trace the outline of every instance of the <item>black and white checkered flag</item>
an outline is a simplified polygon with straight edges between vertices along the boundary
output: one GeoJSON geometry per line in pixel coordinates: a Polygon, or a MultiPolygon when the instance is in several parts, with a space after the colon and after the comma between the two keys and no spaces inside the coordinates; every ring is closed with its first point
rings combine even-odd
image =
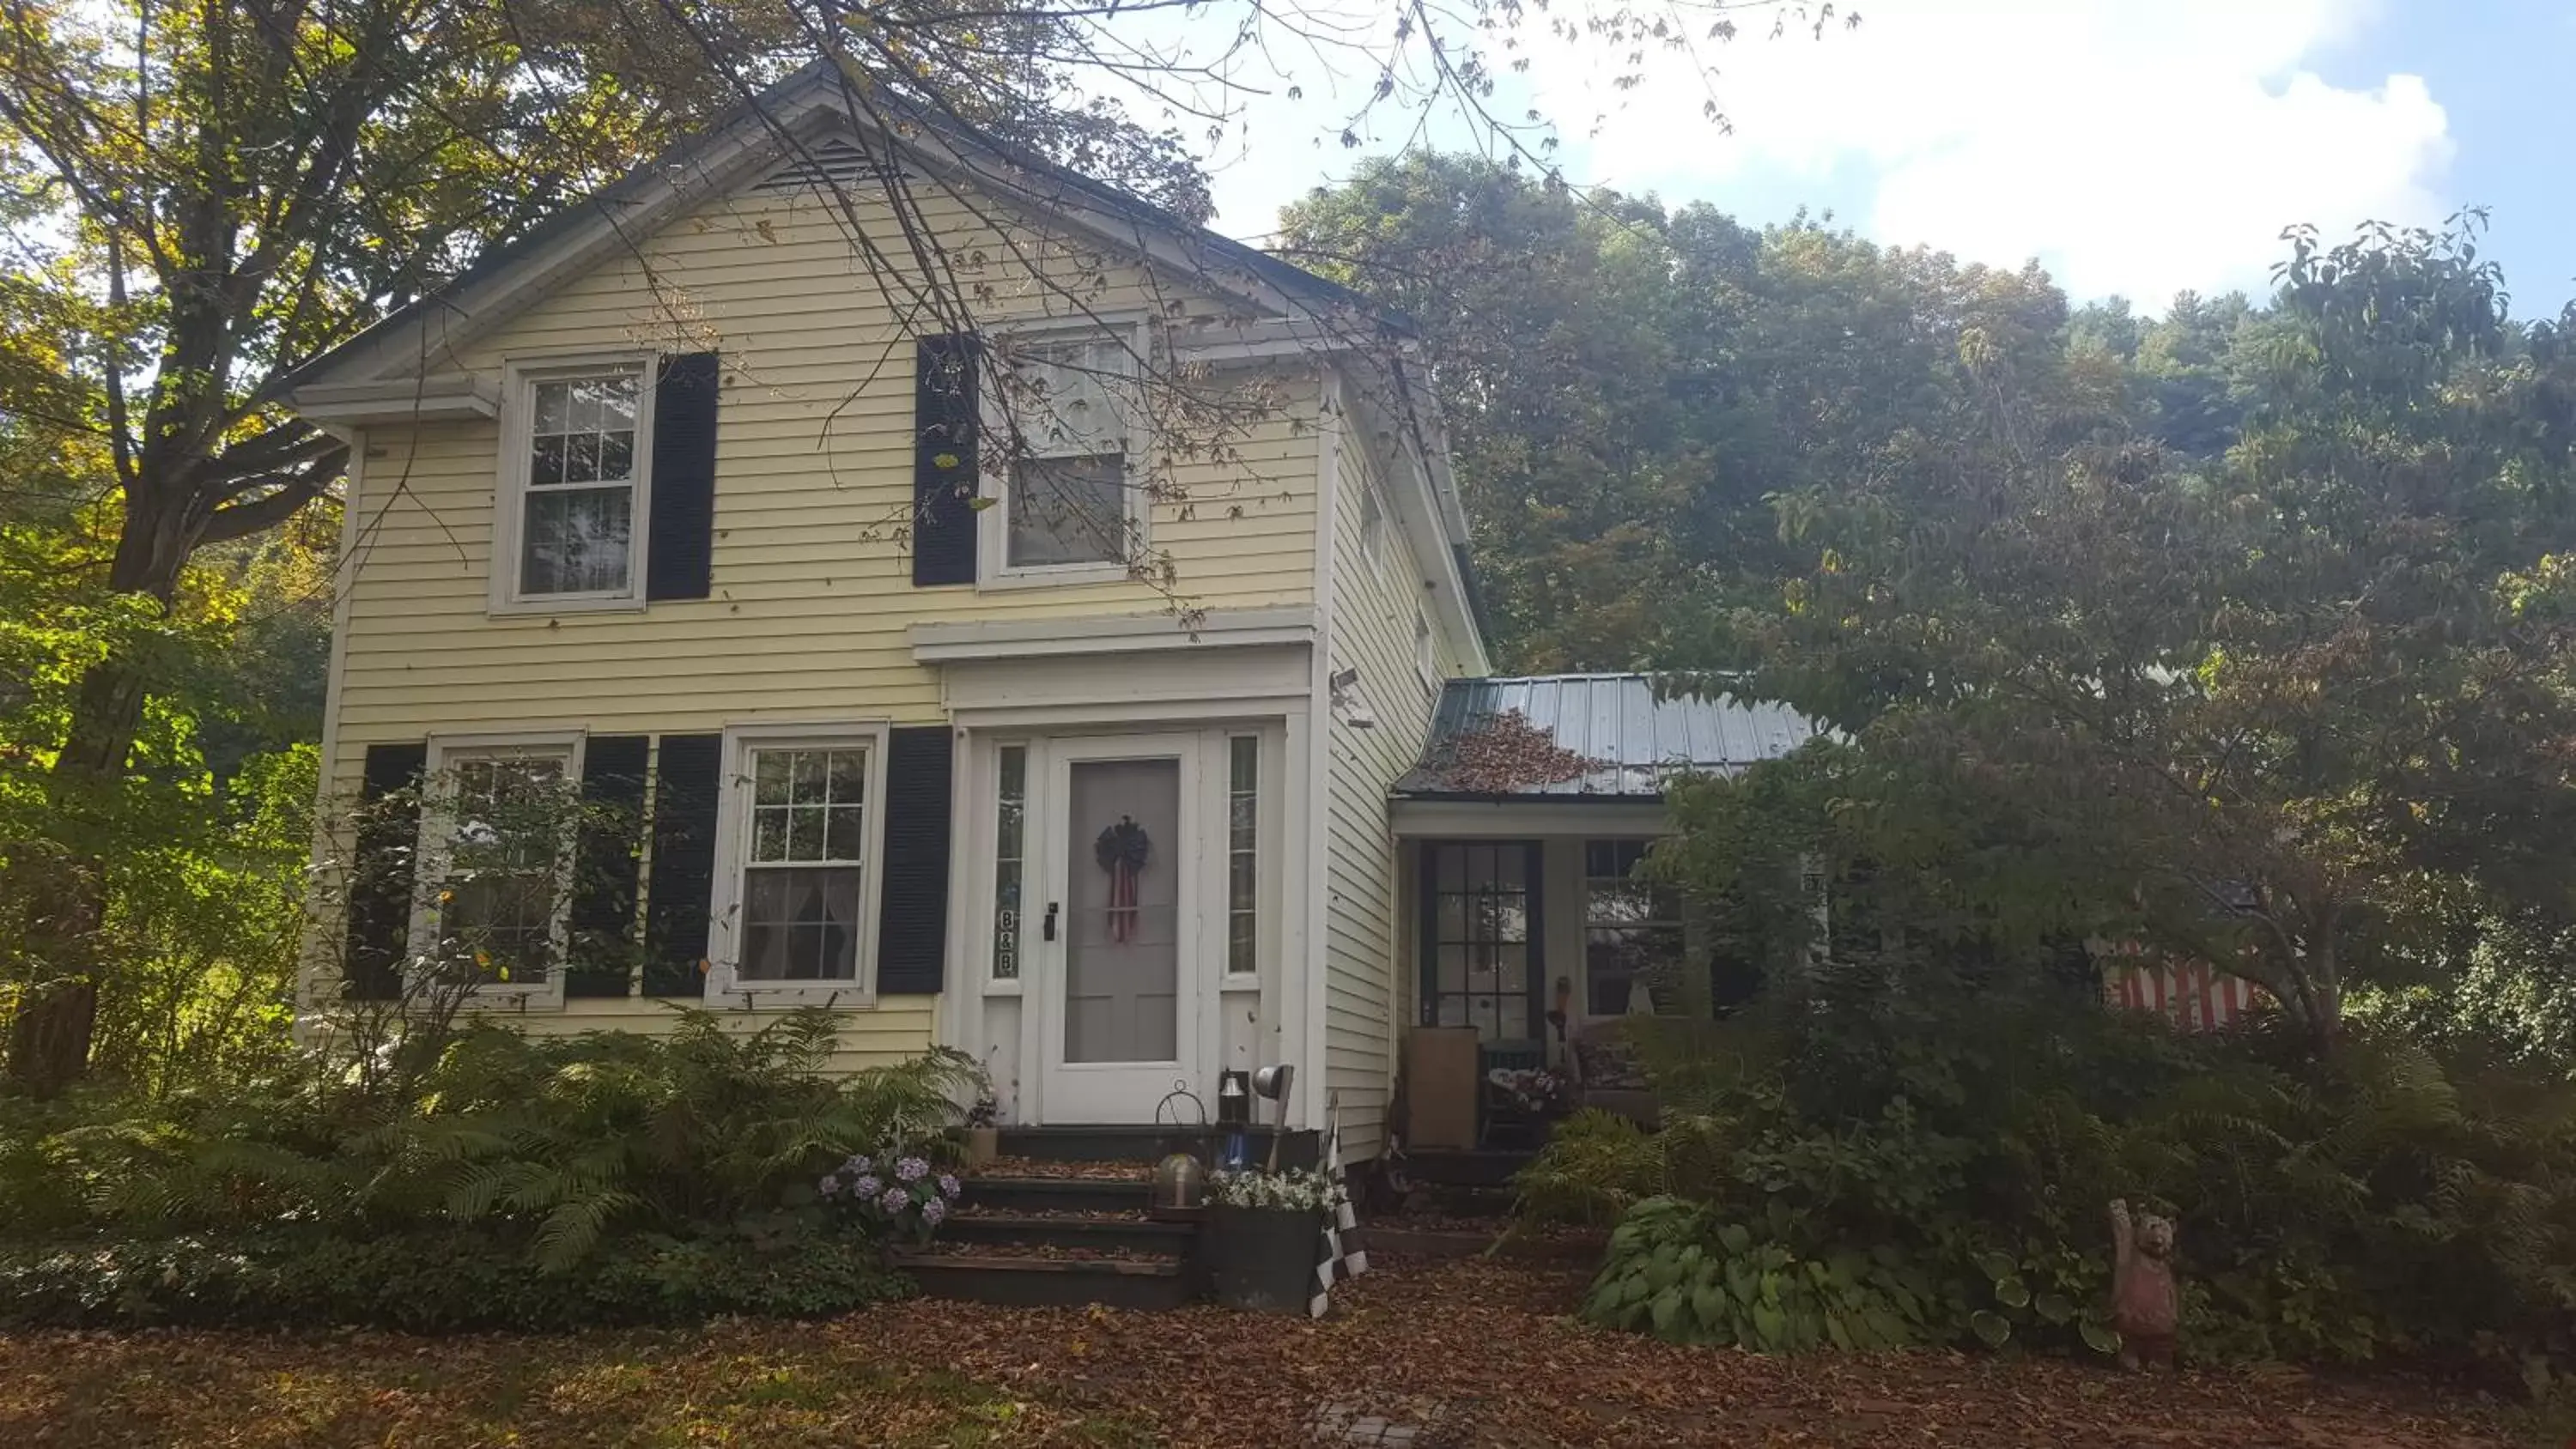
{"type": "Polygon", "coordinates": [[[1338,1097],[1328,1104],[1328,1120],[1318,1167],[1328,1189],[1316,1274],[1317,1286],[1310,1299],[1310,1317],[1322,1317],[1328,1310],[1330,1292],[1337,1279],[1356,1277],[1368,1271],[1367,1255],[1359,1237],[1338,1142],[1338,1097]]]}

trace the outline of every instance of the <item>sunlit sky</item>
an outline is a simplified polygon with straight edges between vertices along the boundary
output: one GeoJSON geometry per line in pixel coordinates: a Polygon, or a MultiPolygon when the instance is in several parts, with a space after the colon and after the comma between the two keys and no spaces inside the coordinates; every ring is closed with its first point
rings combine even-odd
{"type": "MultiPolygon", "coordinates": [[[[2305,220],[2338,235],[2365,218],[2431,225],[2466,205],[2492,208],[2488,253],[2504,263],[2520,314],[2552,313],[2576,292],[2576,168],[2569,159],[2570,61],[2576,59],[2576,0],[1867,0],[1859,27],[1772,40],[1758,18],[1732,43],[1651,61],[1643,85],[1620,93],[1607,84],[1618,68],[1576,47],[1533,37],[1529,77],[1508,82],[1496,108],[1513,115],[1534,106],[1559,127],[1558,161],[1570,180],[1711,203],[1750,223],[1785,219],[1803,205],[1884,242],[1931,244],[1972,260],[2011,266],[2036,256],[2078,300],[2120,293],[2157,312],[2178,289],[2263,291],[2286,224],[2305,220]],[[1733,125],[1723,131],[1702,116],[1712,95],[1733,125]]],[[[1396,150],[1413,136],[1409,119],[1381,116],[1356,152],[1337,142],[1343,119],[1374,72],[1282,49],[1238,72],[1241,82],[1273,93],[1247,102],[1237,129],[1211,153],[1219,229],[1256,242],[1274,230],[1280,204],[1347,173],[1355,157],[1396,150]]],[[[1432,138],[1460,145],[1476,132],[1452,114],[1430,121],[1432,138]]]]}

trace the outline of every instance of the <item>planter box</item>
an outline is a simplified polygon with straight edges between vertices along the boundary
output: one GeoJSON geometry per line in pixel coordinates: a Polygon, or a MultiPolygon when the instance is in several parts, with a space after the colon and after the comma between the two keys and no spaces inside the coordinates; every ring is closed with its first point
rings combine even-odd
{"type": "Polygon", "coordinates": [[[1307,1314],[1314,1289],[1316,1267],[1321,1255],[1321,1215],[1315,1211],[1241,1207],[1211,1202],[1202,1221],[1199,1248],[1211,1295],[1222,1305],[1247,1310],[1307,1314]]]}

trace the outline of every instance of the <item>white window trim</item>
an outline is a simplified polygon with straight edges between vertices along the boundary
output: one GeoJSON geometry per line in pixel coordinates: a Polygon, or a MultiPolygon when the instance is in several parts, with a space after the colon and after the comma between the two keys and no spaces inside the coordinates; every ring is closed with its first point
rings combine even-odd
{"type": "Polygon", "coordinates": [[[609,352],[568,356],[531,357],[506,361],[499,419],[500,456],[489,565],[489,613],[496,615],[639,611],[646,606],[644,579],[651,512],[653,425],[659,356],[649,352],[609,352]],[[519,591],[519,564],[532,447],[533,391],[538,382],[627,369],[639,372],[635,446],[634,510],[625,591],[523,596],[519,591]]]}
{"type": "MultiPolygon", "coordinates": [[[[1129,561],[1012,567],[1007,564],[1010,461],[996,446],[978,446],[980,493],[993,502],[978,512],[978,589],[997,590],[1120,581],[1131,578],[1129,561]]],[[[1127,333],[1134,358],[1139,360],[1139,387],[1147,386],[1152,336],[1149,319],[1140,314],[1104,314],[1098,317],[1032,319],[997,328],[992,336],[1035,345],[1078,340],[1102,333],[1127,333]]],[[[1150,418],[1139,418],[1130,434],[1122,496],[1130,546],[1139,553],[1150,549],[1151,506],[1144,494],[1146,452],[1153,446],[1150,418]]],[[[1003,391],[988,378],[979,380],[981,441],[987,445],[1010,435],[1003,391]]],[[[997,367],[996,348],[985,348],[982,366],[997,367]]]]}
{"type": "Polygon", "coordinates": [[[705,996],[710,1006],[790,1007],[816,1004],[849,1009],[873,1009],[878,999],[876,967],[883,875],[889,721],[768,722],[727,726],[722,749],[714,880],[710,904],[709,959],[705,996]],[[846,748],[863,745],[869,753],[865,860],[861,863],[861,897],[854,979],[846,982],[785,981],[777,982],[737,980],[742,880],[751,824],[749,755],[753,749],[846,748]]]}
{"type": "MultiPolygon", "coordinates": [[[[425,883],[443,882],[449,866],[454,820],[454,766],[465,761],[541,751],[563,753],[567,782],[578,788],[585,765],[586,731],[577,728],[433,735],[427,741],[416,863],[417,879],[425,883]]],[[[488,983],[465,988],[466,1001],[475,1006],[502,1005],[558,1009],[563,1005],[572,902],[578,888],[571,871],[577,868],[578,823],[568,820],[558,857],[566,866],[552,921],[553,962],[543,983],[488,983]]],[[[415,891],[408,941],[415,945],[405,969],[416,974],[420,945],[439,940],[441,905],[434,887],[415,891]]]]}
{"type": "Polygon", "coordinates": [[[1258,765],[1255,775],[1255,932],[1253,968],[1247,972],[1233,969],[1230,953],[1230,919],[1219,933],[1219,948],[1227,952],[1220,975],[1220,991],[1251,991],[1272,975],[1279,953],[1281,918],[1285,905],[1280,857],[1284,848],[1284,798],[1286,759],[1284,732],[1267,724],[1214,730],[1219,786],[1216,813],[1211,817],[1224,833],[1215,845],[1219,886],[1224,905],[1220,913],[1230,918],[1231,821],[1230,810],[1232,741],[1247,737],[1258,741],[1258,765]]]}
{"type": "Polygon", "coordinates": [[[1035,817],[1028,812],[1028,802],[1044,767],[1036,738],[1009,733],[992,739],[979,762],[985,787],[975,792],[979,816],[972,845],[980,868],[980,931],[975,959],[983,995],[991,997],[1018,997],[1024,994],[1030,963],[1027,956],[1026,916],[1039,868],[1033,854],[1035,817]],[[1013,748],[1023,750],[1021,872],[1021,944],[1017,975],[1005,978],[993,974],[998,928],[995,918],[1001,881],[998,854],[1002,751],[1013,748]]]}

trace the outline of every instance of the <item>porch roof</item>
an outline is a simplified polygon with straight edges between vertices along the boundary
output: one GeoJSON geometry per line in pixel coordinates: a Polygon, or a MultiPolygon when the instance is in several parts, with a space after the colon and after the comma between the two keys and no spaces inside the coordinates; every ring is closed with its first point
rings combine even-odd
{"type": "Polygon", "coordinates": [[[1691,692],[1686,682],[1642,673],[1460,678],[1445,685],[1422,757],[1391,789],[1395,799],[1657,802],[1671,778],[1696,773],[1728,773],[1793,752],[1819,732],[1817,725],[1780,704],[1743,702],[1728,694],[1691,692]]]}

